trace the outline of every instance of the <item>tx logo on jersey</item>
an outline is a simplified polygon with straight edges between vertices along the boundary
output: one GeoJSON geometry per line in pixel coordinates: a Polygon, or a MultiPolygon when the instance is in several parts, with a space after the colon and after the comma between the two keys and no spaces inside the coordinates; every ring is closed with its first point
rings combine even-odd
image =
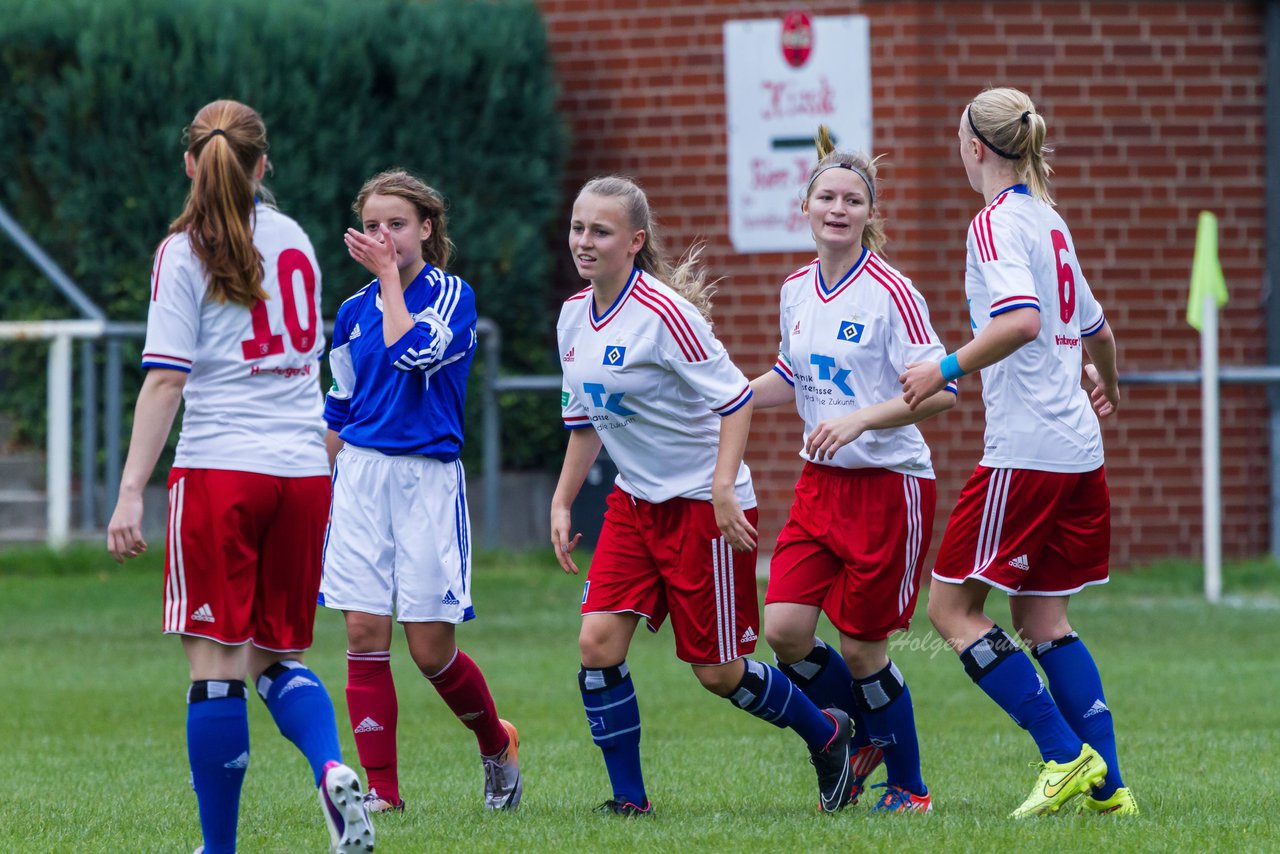
{"type": "Polygon", "coordinates": [[[853,343],[860,343],[866,325],[852,321],[842,321],[837,334],[837,340],[853,343]]]}
{"type": "Polygon", "coordinates": [[[848,379],[851,374],[851,370],[842,368],[835,371],[836,361],[834,357],[821,354],[811,354],[810,363],[817,368],[818,379],[829,381],[844,394],[850,397],[854,397],[854,391],[848,384],[848,379]]]}
{"type": "Polygon", "coordinates": [[[608,367],[619,367],[623,365],[626,349],[624,346],[616,345],[611,345],[605,349],[602,364],[608,367]]]}
{"type": "Polygon", "coordinates": [[[634,416],[635,412],[626,408],[622,403],[626,393],[609,393],[602,384],[594,383],[584,383],[583,388],[585,393],[591,397],[594,406],[623,417],[634,416]]]}

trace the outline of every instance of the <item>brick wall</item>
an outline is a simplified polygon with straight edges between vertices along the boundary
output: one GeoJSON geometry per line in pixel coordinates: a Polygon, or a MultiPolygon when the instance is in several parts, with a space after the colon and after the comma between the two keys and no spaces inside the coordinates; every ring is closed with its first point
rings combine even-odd
{"type": "MultiPolygon", "coordinates": [[[[965,231],[983,200],[969,189],[956,153],[955,130],[963,105],[986,85],[1014,85],[1030,93],[1049,123],[1059,208],[1072,228],[1082,265],[1118,336],[1121,372],[1197,367],[1198,337],[1183,320],[1198,210],[1211,209],[1219,215],[1221,257],[1232,295],[1222,325],[1222,364],[1261,364],[1266,356],[1261,291],[1264,260],[1263,123],[1265,53],[1260,5],[1252,2],[1202,3],[835,2],[815,0],[804,7],[813,15],[864,14],[871,20],[874,153],[888,155],[880,173],[890,241],[885,254],[924,292],[942,341],[952,350],[968,339],[962,284],[965,231]]],[[[812,254],[736,254],[728,238],[722,27],[725,20],[783,16],[792,2],[541,0],[557,61],[563,111],[573,140],[568,157],[568,197],[592,175],[615,171],[635,175],[646,188],[670,249],[682,249],[699,236],[709,241],[706,259],[713,274],[726,277],[716,303],[717,330],[742,370],[752,377],[770,366],[776,351],[776,293],[782,278],[812,254]]],[[[1114,510],[1113,561],[1123,566],[1168,555],[1199,556],[1201,541],[1199,386],[1125,388],[1122,412],[1104,426],[1114,510]]],[[[1268,549],[1266,398],[1259,387],[1223,387],[1224,551],[1230,556],[1260,555],[1268,549]]],[[[798,468],[799,420],[793,413],[757,412],[749,456],[761,502],[762,543],[769,544],[783,522],[798,468]]],[[[978,381],[970,379],[956,409],[924,426],[940,478],[933,550],[962,484],[981,455],[983,415],[978,381]]],[[[579,285],[566,253],[560,276],[565,294],[579,285]]]]}

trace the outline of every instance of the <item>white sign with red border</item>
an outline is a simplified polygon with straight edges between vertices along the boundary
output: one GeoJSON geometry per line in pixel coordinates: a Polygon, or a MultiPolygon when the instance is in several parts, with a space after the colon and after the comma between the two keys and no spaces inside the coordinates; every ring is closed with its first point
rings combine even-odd
{"type": "Polygon", "coordinates": [[[805,251],[813,248],[813,239],[800,209],[801,195],[817,154],[813,142],[819,123],[828,125],[839,148],[872,154],[869,22],[866,16],[811,17],[795,10],[784,18],[729,21],[724,26],[730,239],[737,252],[805,251]]]}

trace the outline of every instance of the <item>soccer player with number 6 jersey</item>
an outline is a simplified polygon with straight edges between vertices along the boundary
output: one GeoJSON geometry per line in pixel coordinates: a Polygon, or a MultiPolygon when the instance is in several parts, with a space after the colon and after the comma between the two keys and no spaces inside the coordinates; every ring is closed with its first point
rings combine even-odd
{"type": "Polygon", "coordinates": [[[187,695],[187,749],[206,854],[235,852],[241,787],[250,761],[246,677],[250,677],[280,731],[301,750],[310,764],[334,852],[373,851],[374,837],[355,772],[343,764],[331,699],[319,678],[302,663],[303,652],[311,645],[324,530],[330,497],[318,372],[324,344],[321,326],[320,273],[310,241],[295,222],[264,201],[261,181],[268,165],[266,128],[259,114],[242,103],[225,100],[203,106],[186,131],[185,171],[192,182],[185,208],[156,252],[143,360],[146,375],[137,400],[131,442],[108,535],[108,550],[120,563],[147,549],[141,531],[143,489],[153,470],[182,400],[186,407],[169,487],[163,630],[182,637],[192,680],[187,695]]]}
{"type": "Polygon", "coordinates": [[[444,270],[454,246],[447,236],[444,200],[438,192],[402,169],[374,175],[361,189],[352,205],[362,229],[348,229],[344,237],[349,255],[377,277],[339,306],[330,356],[333,377],[324,412],[329,429],[326,440],[333,466],[333,504],[324,552],[323,604],[344,613],[348,642],[348,709],[359,756],[368,777],[367,805],[372,812],[401,811],[397,757],[398,703],[390,663],[393,616],[403,625],[411,658],[458,719],[477,738],[484,778],[484,808],[491,810],[516,810],[523,792],[516,727],[499,718],[482,670],[456,643],[456,625],[472,619],[470,527],[461,455],[466,384],[477,341],[475,294],[468,283],[444,270]]]}
{"type": "Polygon", "coordinates": [[[941,357],[945,352],[931,326],[926,302],[909,281],[878,254],[886,237],[877,209],[876,163],[862,153],[838,151],[824,125],[817,138],[819,160],[811,173],[801,205],[815,240],[819,257],[787,278],[780,292],[780,347],[775,367],[751,383],[759,406],[795,405],[804,421],[802,456],[806,461],[795,490],[796,497],[773,552],[765,610],[766,637],[783,672],[818,704],[841,707],[854,718],[858,734],[853,746],[854,800],[862,793],[867,779],[883,759],[888,774],[874,812],[929,812],[932,799],[923,779],[911,694],[902,673],[886,654],[890,634],[907,628],[915,609],[924,557],[929,547],[936,493],[930,451],[915,423],[953,407],[957,389],[950,383],[913,411],[904,401],[897,377],[908,362],[941,357]],[[841,635],[837,651],[815,636],[820,613],[825,612],[841,635]]]}
{"type": "Polygon", "coordinates": [[[936,629],[959,656],[970,678],[1033,737],[1044,761],[1034,790],[1011,815],[1021,817],[1072,809],[1084,814],[1134,815],[1139,808],[1120,776],[1113,722],[1094,659],[1066,618],[1070,595],[1108,580],[1110,513],[1099,418],[1113,414],[1119,402],[1115,339],[1082,271],[1071,234],[1049,194],[1045,120],[1027,95],[1011,87],[984,90],[962,111],[958,131],[959,152],[969,183],[988,203],[973,220],[968,233],[965,287],[974,339],[945,358],[915,363],[901,377],[906,398],[914,407],[963,374],[981,370],[986,419],[985,452],[951,515],[934,568],[928,610],[936,629]],[[1049,691],[1016,640],[984,614],[985,601],[992,588],[1008,593],[1012,626],[1044,670],[1049,691]],[[1083,350],[1092,362],[1083,367],[1092,391],[1082,387],[1083,350]]]}
{"type": "Polygon", "coordinates": [[[759,633],[756,581],[756,508],[750,473],[742,461],[750,423],[752,389],[710,330],[708,292],[696,264],[696,249],[674,270],[663,255],[645,193],[631,180],[612,176],[592,180],[582,188],[573,207],[568,243],[579,273],[591,285],[565,301],[556,329],[563,370],[562,417],[571,434],[551,510],[551,541],[564,572],[578,573],[572,554],[582,535],[571,536],[570,508],[603,445],[619,470],[583,592],[579,684],[592,738],[602,751],[613,794],[598,808],[607,815],[642,816],[653,813],[640,768],[640,709],[625,656],[641,617],[654,632],[670,616],[678,658],[689,663],[701,685],[739,708],[778,726],[794,729],[806,742],[819,777],[820,807],[825,813],[843,809],[852,795],[849,761],[850,720],[840,709],[820,710],[775,668],[749,658],[759,633]]]}

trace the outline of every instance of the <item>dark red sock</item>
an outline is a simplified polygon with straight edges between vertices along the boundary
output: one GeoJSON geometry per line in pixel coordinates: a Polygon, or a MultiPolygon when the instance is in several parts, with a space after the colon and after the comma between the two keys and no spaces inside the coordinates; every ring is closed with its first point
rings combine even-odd
{"type": "Polygon", "coordinates": [[[368,789],[377,791],[379,796],[393,803],[400,801],[398,786],[396,737],[398,705],[388,652],[354,653],[348,651],[348,677],[346,692],[348,710],[360,763],[366,772],[368,789]]]}
{"type": "Polygon", "coordinates": [[[481,754],[487,756],[495,755],[507,747],[508,737],[498,718],[494,702],[482,673],[473,660],[458,648],[452,662],[437,674],[428,678],[449,707],[464,725],[475,733],[481,754]]]}

